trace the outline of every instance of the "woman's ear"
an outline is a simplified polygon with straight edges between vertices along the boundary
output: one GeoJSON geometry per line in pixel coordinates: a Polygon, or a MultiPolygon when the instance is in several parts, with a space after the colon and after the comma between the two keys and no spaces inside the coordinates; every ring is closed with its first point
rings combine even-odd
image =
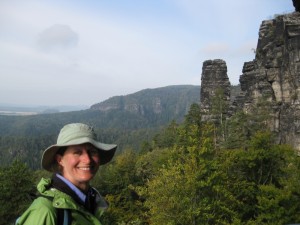
{"type": "Polygon", "coordinates": [[[56,154],[55,157],[55,159],[58,165],[61,166],[62,166],[62,155],[58,154],[56,154]]]}

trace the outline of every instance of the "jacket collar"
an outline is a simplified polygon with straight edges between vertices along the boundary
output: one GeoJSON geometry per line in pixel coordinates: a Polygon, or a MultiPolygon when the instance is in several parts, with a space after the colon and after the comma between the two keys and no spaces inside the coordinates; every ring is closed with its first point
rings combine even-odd
{"type": "Polygon", "coordinates": [[[66,187],[64,183],[58,178],[53,177],[52,179],[48,179],[42,178],[37,187],[37,188],[41,195],[42,195],[49,198],[54,198],[53,201],[54,207],[62,208],[66,208],[80,210],[84,209],[91,212],[93,214],[98,218],[102,215],[104,211],[108,208],[108,204],[105,199],[101,196],[97,190],[93,188],[91,188],[92,192],[95,193],[95,200],[93,212],[87,209],[80,199],[69,189],[71,188],[66,187]],[[55,185],[53,185],[53,181],[54,181],[55,185]],[[55,183],[56,180],[57,183],[55,183]]]}

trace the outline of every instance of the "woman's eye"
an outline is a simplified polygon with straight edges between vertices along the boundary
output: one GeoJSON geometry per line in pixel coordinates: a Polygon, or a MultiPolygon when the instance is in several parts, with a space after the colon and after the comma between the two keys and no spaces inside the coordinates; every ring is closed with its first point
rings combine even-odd
{"type": "Polygon", "coordinates": [[[90,149],[89,151],[91,155],[97,155],[98,154],[98,150],[96,149],[90,149]]]}
{"type": "Polygon", "coordinates": [[[77,150],[79,151],[74,151],[73,154],[77,155],[81,155],[82,151],[77,150]]]}

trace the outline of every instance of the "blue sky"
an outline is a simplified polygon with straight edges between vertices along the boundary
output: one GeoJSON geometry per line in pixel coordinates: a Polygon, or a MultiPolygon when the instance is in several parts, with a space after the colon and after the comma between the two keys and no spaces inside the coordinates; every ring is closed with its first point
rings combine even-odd
{"type": "Polygon", "coordinates": [[[105,100],[113,96],[130,94],[143,89],[185,84],[200,85],[203,61],[210,59],[223,59],[227,62],[228,74],[231,84],[238,84],[244,62],[253,60],[258,37],[259,27],[262,21],[272,19],[274,15],[293,12],[292,0],[212,0],[208,1],[194,0],[153,0],[149,1],[125,0],[87,0],[83,1],[67,0],[0,0],[0,103],[40,105],[91,105],[105,100]]]}

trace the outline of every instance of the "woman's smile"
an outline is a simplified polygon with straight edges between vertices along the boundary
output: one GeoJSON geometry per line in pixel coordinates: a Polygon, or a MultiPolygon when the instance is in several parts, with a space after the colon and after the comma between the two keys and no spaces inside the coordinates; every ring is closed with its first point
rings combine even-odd
{"type": "Polygon", "coordinates": [[[98,150],[94,146],[90,144],[83,144],[79,145],[75,145],[69,146],[66,150],[63,155],[58,155],[57,160],[58,164],[62,167],[62,175],[71,182],[75,185],[81,189],[85,190],[89,185],[89,181],[93,178],[97,171],[99,167],[100,163],[100,159],[98,150]]]}

